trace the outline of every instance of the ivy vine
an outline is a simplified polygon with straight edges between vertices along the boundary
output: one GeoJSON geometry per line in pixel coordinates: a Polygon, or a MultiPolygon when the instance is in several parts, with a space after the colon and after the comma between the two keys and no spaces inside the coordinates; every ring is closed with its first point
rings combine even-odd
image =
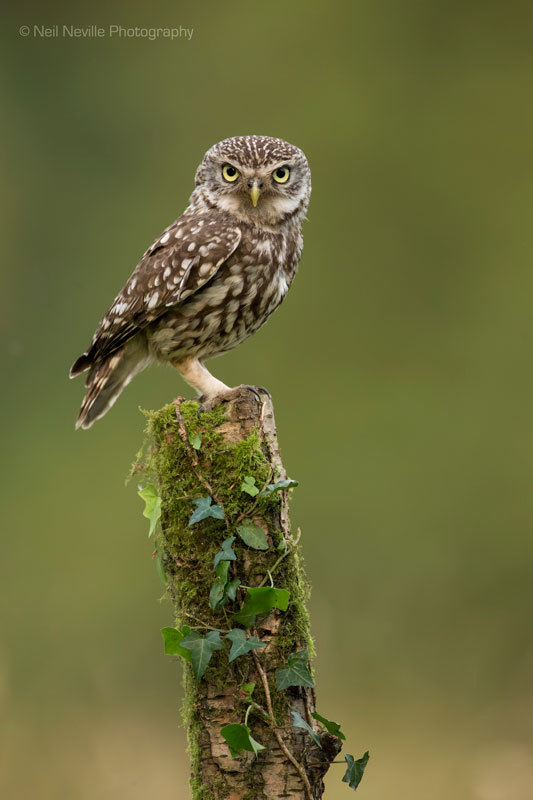
{"type": "MultiPolygon", "coordinates": [[[[227,519],[223,506],[200,471],[198,456],[203,441],[200,434],[188,435],[181,415],[177,409],[179,433],[188,451],[192,465],[207,494],[191,499],[191,513],[187,526],[191,527],[208,518],[219,520],[232,535],[225,537],[213,559],[213,582],[209,595],[209,607],[213,613],[219,612],[229,603],[236,603],[238,589],[242,598],[241,606],[231,616],[231,629],[215,628],[200,620],[198,625],[161,628],[166,655],[177,656],[189,663],[196,681],[202,680],[214,652],[226,649],[229,663],[244,657],[252,658],[263,685],[267,708],[253,701],[254,683],[243,684],[239,690],[248,705],[242,722],[225,725],[220,731],[234,757],[245,750],[256,755],[266,747],[254,739],[248,726],[250,713],[258,714],[272,729],[280,746],[302,777],[307,793],[311,797],[308,778],[302,766],[288,749],[274,716],[268,679],[257,655],[267,644],[250,632],[259,617],[267,615],[273,608],[285,613],[289,607],[290,591],[275,585],[273,576],[282,561],[296,546],[299,539],[283,539],[277,549],[278,553],[260,586],[253,587],[243,586],[239,577],[229,572],[237,572],[237,556],[232,546],[238,536],[247,548],[264,551],[271,549],[266,532],[253,519],[262,499],[299,485],[297,481],[286,479],[257,487],[254,476],[246,476],[236,490],[248,494],[254,501],[249,511],[232,521],[227,519]]],[[[286,664],[275,671],[276,691],[282,692],[292,687],[315,687],[309,667],[308,649],[291,652],[286,664]]],[[[137,492],[145,504],[143,514],[149,521],[149,537],[153,536],[161,516],[161,498],[155,486],[149,482],[137,492]]],[[[355,790],[360,785],[370,754],[366,752],[358,760],[349,754],[345,754],[346,770],[342,780],[355,790]]],[[[340,724],[314,712],[312,716],[322,729],[342,740],[346,739],[340,724]]],[[[298,712],[292,712],[293,727],[302,729],[318,747],[322,747],[320,736],[298,712]]],[[[160,555],[157,549],[154,554],[158,571],[166,584],[166,579],[160,555]]]]}

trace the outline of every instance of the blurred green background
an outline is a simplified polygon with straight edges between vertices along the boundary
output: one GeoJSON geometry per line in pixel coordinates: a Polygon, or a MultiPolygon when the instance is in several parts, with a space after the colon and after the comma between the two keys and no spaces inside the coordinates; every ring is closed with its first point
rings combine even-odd
{"type": "MultiPolygon", "coordinates": [[[[258,335],[210,367],[225,383],[265,383],[273,394],[286,469],[300,481],[292,506],[293,526],[299,525],[313,590],[311,613],[317,644],[319,711],[344,724],[348,752],[373,754],[359,795],[368,800],[526,800],[533,784],[532,495],[531,265],[533,29],[530,3],[421,2],[203,3],[94,3],[90,9],[21,3],[4,17],[3,326],[2,634],[0,647],[1,795],[9,800],[109,800],[188,797],[184,730],[179,729],[180,667],[163,654],[159,628],[172,622],[171,606],[157,601],[161,592],[134,484],[124,490],[124,477],[144,435],[139,406],[155,408],[187,389],[174,371],[154,368],[134,381],[111,412],[88,433],[73,431],[83,383],[66,379],[70,363],[87,345],[95,326],[149,242],[186,207],[196,165],[209,145],[232,134],[260,133],[283,137],[305,149],[311,163],[314,187],[300,272],[285,304],[258,335]],[[193,27],[191,40],[22,38],[19,25],[56,24],[193,27]]],[[[327,776],[327,799],[350,796],[339,765],[327,776]]]]}

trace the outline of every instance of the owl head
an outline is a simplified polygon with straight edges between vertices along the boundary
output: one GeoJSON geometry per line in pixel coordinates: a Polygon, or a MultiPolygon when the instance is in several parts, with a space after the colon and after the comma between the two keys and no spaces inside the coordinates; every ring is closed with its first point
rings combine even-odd
{"type": "Polygon", "coordinates": [[[196,188],[192,199],[199,196],[203,202],[231,214],[240,220],[258,224],[277,226],[296,216],[300,219],[304,216],[308,206],[311,189],[311,175],[306,157],[300,149],[280,139],[264,136],[251,135],[234,137],[219,142],[208,150],[196,172],[196,188]]]}

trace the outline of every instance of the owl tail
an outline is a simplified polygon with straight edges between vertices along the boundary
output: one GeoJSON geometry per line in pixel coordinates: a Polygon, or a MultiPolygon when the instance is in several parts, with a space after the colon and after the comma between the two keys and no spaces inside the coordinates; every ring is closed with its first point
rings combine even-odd
{"type": "MultiPolygon", "coordinates": [[[[145,368],[151,361],[145,341],[140,341],[131,340],[127,345],[114,352],[106,358],[84,365],[89,371],[86,381],[87,390],[76,423],[76,428],[88,429],[98,419],[105,415],[116,401],[123,390],[137,374],[145,368]]],[[[75,377],[81,370],[72,368],[70,376],[75,377]]],[[[78,365],[87,356],[81,356],[77,361],[74,366],[78,365]]]]}

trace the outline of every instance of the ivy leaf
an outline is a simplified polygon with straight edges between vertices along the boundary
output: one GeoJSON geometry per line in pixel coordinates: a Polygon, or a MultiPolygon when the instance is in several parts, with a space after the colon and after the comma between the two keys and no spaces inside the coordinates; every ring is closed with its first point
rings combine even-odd
{"type": "Polygon", "coordinates": [[[160,630],[163,637],[165,653],[169,655],[178,655],[191,662],[191,652],[180,645],[182,641],[190,632],[190,626],[183,626],[182,630],[171,627],[165,627],[160,630]]]}
{"type": "Polygon", "coordinates": [[[229,561],[237,559],[231,546],[236,537],[230,537],[223,542],[221,551],[216,554],[214,559],[215,573],[217,577],[211,588],[209,598],[209,607],[214,611],[225,603],[227,599],[235,601],[237,589],[240,585],[240,579],[237,577],[229,581],[229,561]]]}
{"type": "Polygon", "coordinates": [[[256,755],[260,751],[266,748],[251,737],[250,729],[245,724],[228,724],[221,729],[221,734],[228,744],[231,754],[234,757],[244,750],[252,752],[256,755]]]}
{"type": "Polygon", "coordinates": [[[276,669],[276,687],[279,692],[291,686],[306,686],[313,687],[314,685],[308,666],[308,651],[307,648],[293,653],[289,655],[287,667],[276,669]]]}
{"type": "Polygon", "coordinates": [[[221,604],[222,606],[225,596],[225,585],[219,581],[216,581],[212,586],[210,591],[209,598],[209,606],[212,611],[215,611],[221,604]]]}
{"type": "Polygon", "coordinates": [[[193,503],[197,506],[196,507],[189,520],[188,525],[191,526],[196,523],[209,517],[212,517],[218,519],[224,519],[224,512],[222,508],[216,504],[212,504],[212,498],[208,496],[193,499],[193,503]]]}
{"type": "Polygon", "coordinates": [[[231,601],[235,601],[236,595],[237,590],[241,583],[240,579],[237,577],[230,581],[226,588],[226,595],[231,601]]]}
{"type": "Polygon", "coordinates": [[[233,629],[224,637],[232,642],[232,644],[229,655],[229,662],[231,662],[238,657],[247,653],[254,649],[265,647],[267,643],[261,642],[255,635],[248,638],[245,631],[241,629],[233,629]]]}
{"type": "Polygon", "coordinates": [[[271,587],[248,587],[246,596],[241,610],[233,616],[233,620],[247,627],[253,625],[256,615],[268,613],[274,607],[283,611],[287,611],[290,594],[288,590],[271,587]]]}
{"type": "Polygon", "coordinates": [[[361,781],[369,759],[369,753],[367,750],[364,755],[355,761],[353,756],[349,754],[344,755],[347,763],[347,769],[342,781],[348,783],[352,789],[356,790],[361,781]]]}
{"type": "Polygon", "coordinates": [[[245,695],[246,700],[251,702],[252,695],[254,691],[256,683],[248,683],[240,687],[240,691],[245,695]]]}
{"type": "Polygon", "coordinates": [[[155,559],[155,563],[156,569],[164,585],[168,585],[168,578],[164,569],[164,568],[160,552],[156,549],[155,559]]]}
{"type": "Polygon", "coordinates": [[[220,561],[215,571],[217,578],[211,588],[209,596],[209,606],[213,611],[225,600],[226,594],[226,588],[228,581],[229,561],[220,561]]]}
{"type": "Polygon", "coordinates": [[[223,649],[223,645],[220,639],[220,631],[209,631],[206,636],[202,636],[196,631],[191,630],[181,641],[180,645],[190,652],[193,671],[196,680],[199,681],[205,673],[213,652],[223,649]]]}
{"type": "Polygon", "coordinates": [[[298,481],[290,479],[286,479],[275,482],[277,483],[268,484],[263,488],[259,494],[259,497],[265,497],[282,490],[298,486],[299,485],[298,481]]]}
{"type": "Polygon", "coordinates": [[[249,519],[245,519],[242,524],[237,527],[237,532],[246,545],[257,550],[267,550],[269,547],[267,537],[265,531],[256,525],[249,519]]]}
{"type": "Polygon", "coordinates": [[[341,725],[335,722],[328,720],[316,712],[312,712],[311,716],[323,725],[330,734],[335,736],[344,741],[346,738],[344,734],[341,730],[341,725]]]}
{"type": "Polygon", "coordinates": [[[149,483],[143,488],[139,487],[138,494],[145,503],[143,514],[150,522],[149,532],[148,536],[151,537],[154,532],[157,523],[161,515],[161,498],[159,495],[157,490],[153,484],[149,483]]]}
{"type": "Polygon", "coordinates": [[[215,573],[218,579],[222,581],[224,585],[227,583],[230,563],[229,561],[220,561],[215,570],[215,573]]]}
{"type": "Polygon", "coordinates": [[[189,436],[189,442],[192,447],[196,450],[198,451],[201,447],[202,442],[202,438],[200,434],[196,433],[189,436]]]}
{"type": "Polygon", "coordinates": [[[311,737],[316,744],[322,749],[322,745],[319,736],[303,718],[299,713],[295,711],[291,712],[293,719],[293,726],[297,728],[301,728],[305,730],[311,737]]]}
{"type": "Polygon", "coordinates": [[[221,550],[217,552],[214,558],[213,567],[216,571],[216,569],[220,561],[225,561],[236,560],[236,556],[232,548],[232,545],[236,537],[232,537],[225,539],[221,546],[221,550]]]}
{"type": "Polygon", "coordinates": [[[278,608],[279,610],[286,611],[288,607],[290,594],[288,590],[274,587],[248,587],[242,610],[244,613],[257,615],[267,613],[273,608],[278,608]]]}
{"type": "Polygon", "coordinates": [[[259,490],[255,484],[256,482],[255,478],[251,476],[245,476],[241,485],[241,491],[248,493],[252,498],[259,494],[259,490]]]}
{"type": "Polygon", "coordinates": [[[246,628],[250,628],[254,625],[256,620],[256,616],[251,614],[244,614],[242,610],[233,615],[232,620],[242,625],[246,628]]]}

